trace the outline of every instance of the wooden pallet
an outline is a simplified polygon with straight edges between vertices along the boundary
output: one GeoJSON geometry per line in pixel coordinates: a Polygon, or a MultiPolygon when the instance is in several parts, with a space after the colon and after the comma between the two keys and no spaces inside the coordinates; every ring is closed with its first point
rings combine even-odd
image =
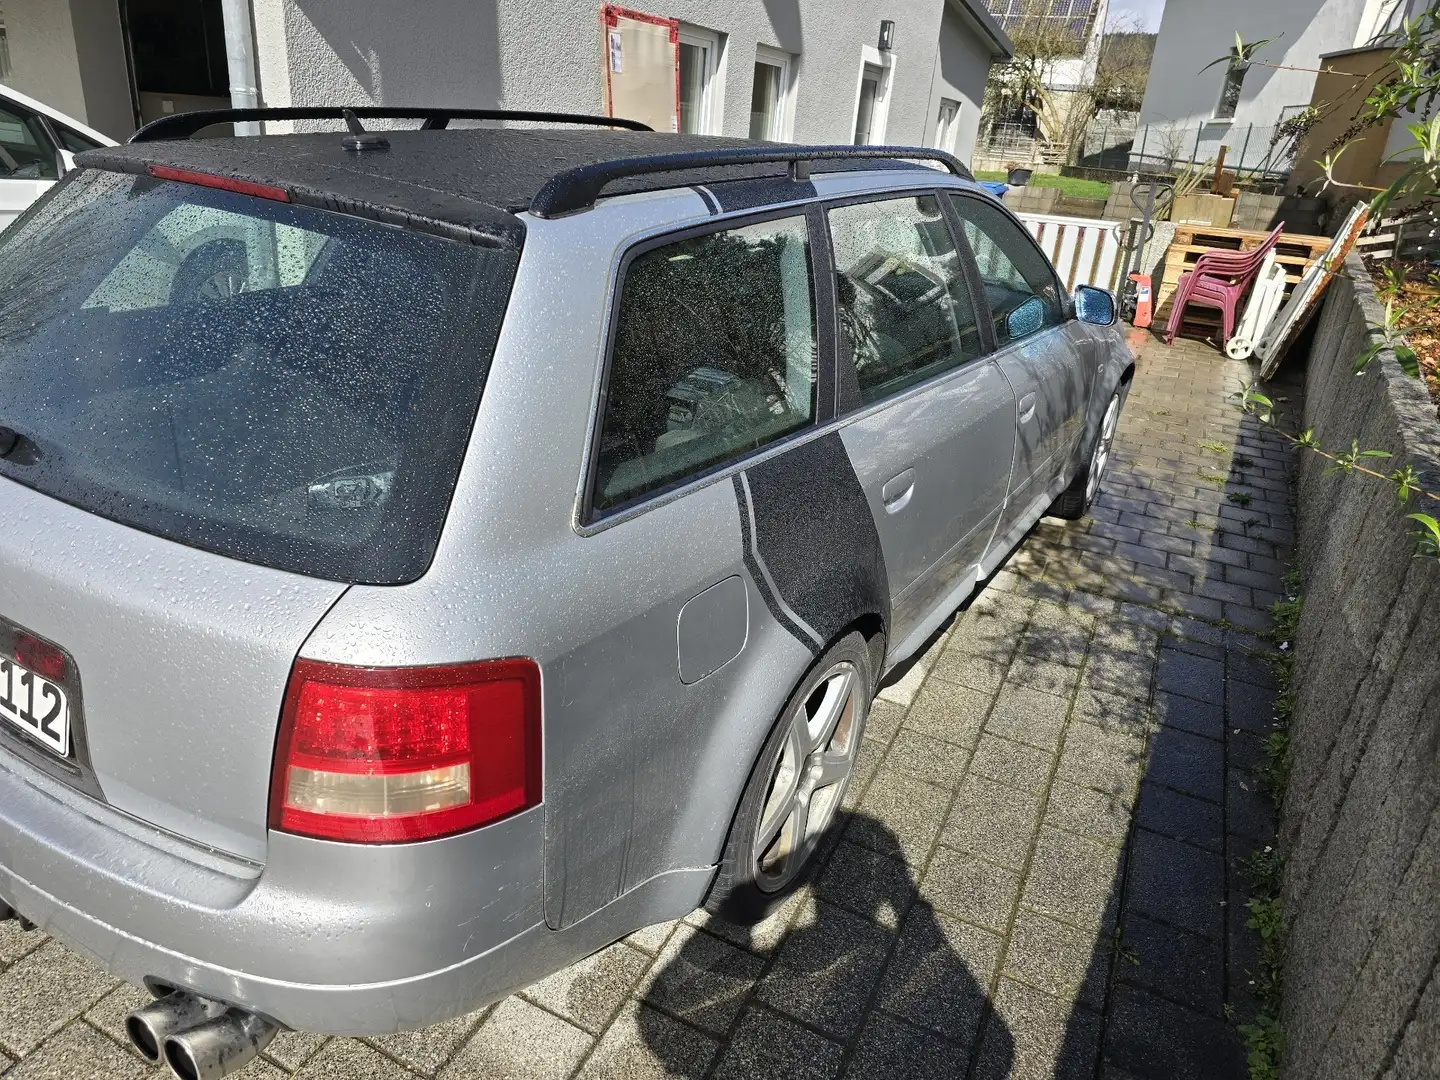
{"type": "MultiPolygon", "coordinates": [[[[1216,250],[1240,252],[1253,250],[1262,245],[1269,231],[1246,230],[1195,225],[1180,225],[1168,250],[1161,280],[1155,290],[1155,323],[1162,325],[1168,320],[1172,300],[1182,274],[1191,270],[1203,252],[1216,250]]],[[[1276,248],[1276,261],[1286,268],[1286,297],[1313,263],[1323,256],[1332,241],[1330,237],[1301,234],[1282,233],[1276,248]]],[[[1219,313],[1210,309],[1194,308],[1186,310],[1186,323],[1219,325],[1219,313]]]]}

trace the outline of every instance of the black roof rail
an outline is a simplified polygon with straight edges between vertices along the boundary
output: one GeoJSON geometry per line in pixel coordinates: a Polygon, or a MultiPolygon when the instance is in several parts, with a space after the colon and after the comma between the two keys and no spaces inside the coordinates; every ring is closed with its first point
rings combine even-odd
{"type": "Polygon", "coordinates": [[[593,207],[605,185],[623,178],[657,173],[753,164],[788,163],[792,179],[808,179],[810,163],[817,161],[870,160],[929,160],[943,163],[953,175],[966,180],[974,179],[969,169],[951,154],[938,149],[900,146],[855,146],[847,145],[778,147],[771,145],[758,145],[752,148],[745,147],[633,157],[579,166],[558,173],[542,186],[531,201],[530,211],[538,217],[549,218],[593,207]]]}
{"type": "Polygon", "coordinates": [[[648,124],[623,118],[571,113],[518,110],[427,107],[361,106],[300,106],[294,107],[211,109],[179,113],[161,118],[143,126],[130,137],[129,143],[186,139],[207,127],[217,124],[239,122],[299,120],[344,120],[346,111],[361,119],[421,119],[425,130],[444,129],[451,120],[514,120],[622,128],[633,131],[654,131],[648,124]]]}

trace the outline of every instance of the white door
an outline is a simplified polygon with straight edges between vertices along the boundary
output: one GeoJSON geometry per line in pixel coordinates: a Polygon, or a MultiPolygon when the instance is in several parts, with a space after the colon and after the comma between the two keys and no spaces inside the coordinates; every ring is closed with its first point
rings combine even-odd
{"type": "Polygon", "coordinates": [[[52,140],[45,124],[35,113],[17,104],[0,101],[0,228],[4,227],[60,177],[59,151],[52,140]]]}

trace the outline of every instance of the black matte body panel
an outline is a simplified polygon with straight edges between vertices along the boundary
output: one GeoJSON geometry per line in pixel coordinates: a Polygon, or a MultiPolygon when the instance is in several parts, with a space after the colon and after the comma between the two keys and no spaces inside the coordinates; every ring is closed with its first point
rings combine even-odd
{"type": "Polygon", "coordinates": [[[754,543],[784,603],[828,644],[861,616],[876,615],[888,621],[890,603],[885,562],[870,508],[838,433],[832,432],[746,470],[756,520],[754,543]]]}

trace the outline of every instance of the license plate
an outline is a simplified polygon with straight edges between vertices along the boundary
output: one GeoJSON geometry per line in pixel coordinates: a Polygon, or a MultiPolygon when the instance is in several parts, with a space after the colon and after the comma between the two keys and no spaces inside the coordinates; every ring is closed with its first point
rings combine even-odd
{"type": "Polygon", "coordinates": [[[31,736],[58,755],[68,757],[70,749],[70,705],[65,691],[57,684],[31,671],[12,658],[0,656],[0,720],[13,725],[31,736]]]}

